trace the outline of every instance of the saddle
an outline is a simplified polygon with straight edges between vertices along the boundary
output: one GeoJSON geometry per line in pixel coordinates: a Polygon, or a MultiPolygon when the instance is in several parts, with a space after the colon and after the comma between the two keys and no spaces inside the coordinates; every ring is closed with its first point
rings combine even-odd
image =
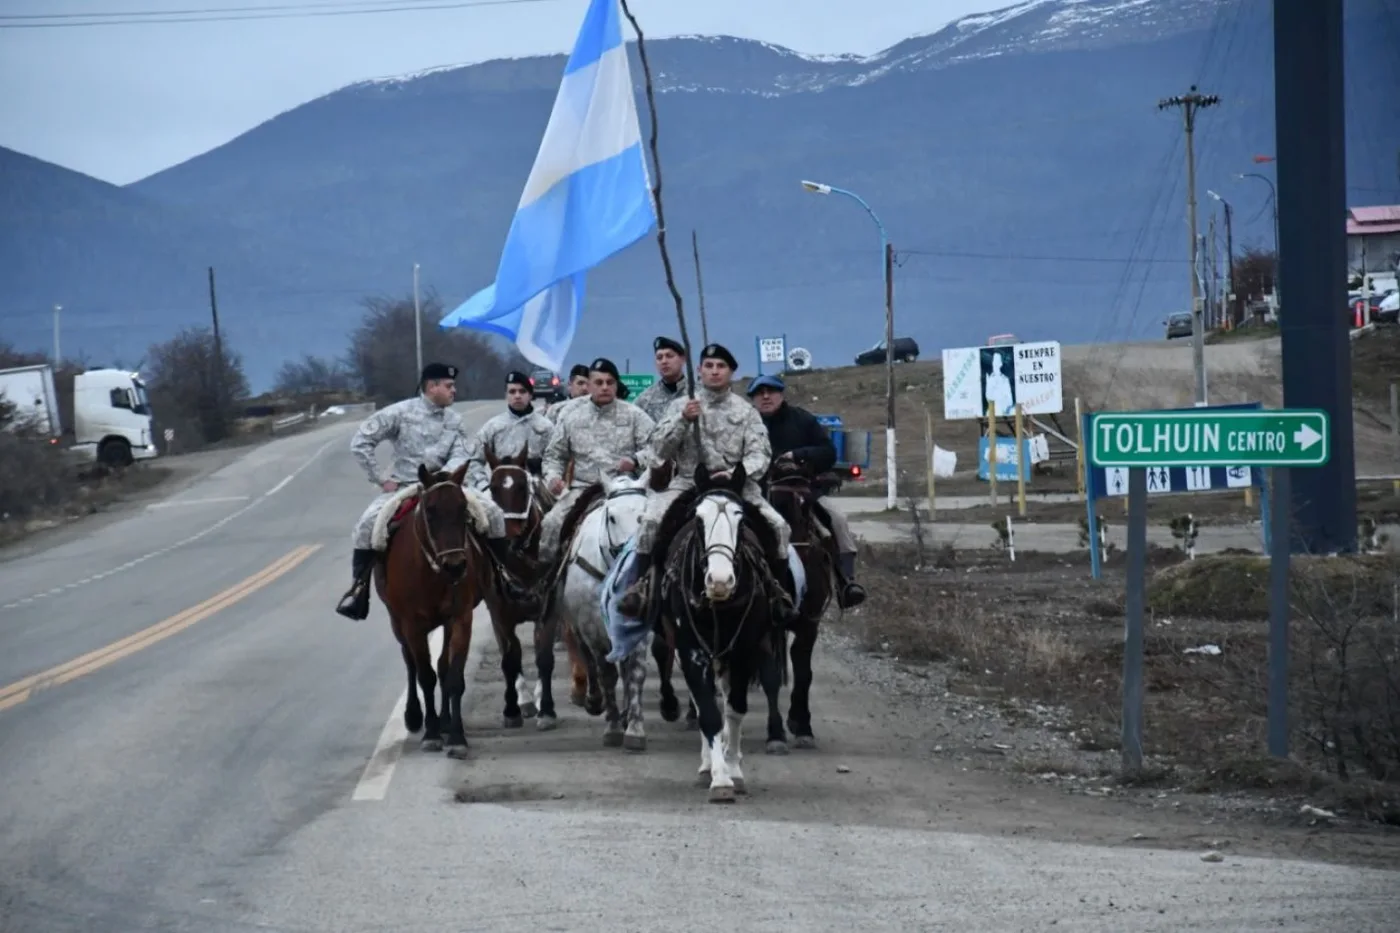
{"type": "Polygon", "coordinates": [[[584,488],[571,507],[560,527],[559,554],[567,554],[574,536],[586,515],[600,504],[604,497],[604,485],[600,482],[595,482],[584,488]]]}

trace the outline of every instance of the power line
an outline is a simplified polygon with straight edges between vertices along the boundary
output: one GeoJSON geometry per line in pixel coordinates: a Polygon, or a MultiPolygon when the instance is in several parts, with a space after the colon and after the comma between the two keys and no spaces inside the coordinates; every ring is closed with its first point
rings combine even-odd
{"type": "Polygon", "coordinates": [[[107,14],[88,13],[0,15],[0,29],[49,29],[123,25],[185,24],[330,17],[422,11],[450,10],[554,2],[560,0],[407,0],[399,4],[391,0],[337,0],[333,3],[323,3],[254,7],[208,8],[174,11],[131,11],[107,14]]]}

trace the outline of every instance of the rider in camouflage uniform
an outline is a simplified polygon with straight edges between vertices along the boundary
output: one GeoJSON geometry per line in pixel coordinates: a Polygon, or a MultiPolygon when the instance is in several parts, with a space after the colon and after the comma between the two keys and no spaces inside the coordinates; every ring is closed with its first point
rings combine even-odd
{"type": "MultiPolygon", "coordinates": [[[[416,483],[420,463],[430,470],[454,471],[466,461],[466,446],[460,416],[450,407],[454,399],[457,367],[440,363],[430,363],[421,371],[419,395],[383,408],[366,419],[351,440],[351,452],[379,491],[355,526],[352,538],[352,584],[335,610],[350,619],[361,620],[369,615],[370,579],[376,555],[372,541],[373,527],[383,507],[402,485],[416,483]],[[379,444],[386,439],[393,443],[394,459],[387,478],[381,478],[375,454],[379,444]]],[[[488,544],[497,560],[503,556],[505,543],[504,520],[493,517],[488,544]]],[[[507,593],[518,599],[524,593],[506,576],[507,593]]]]}
{"type": "MultiPolygon", "coordinates": [[[[600,357],[590,366],[590,397],[569,402],[555,427],[544,455],[543,470],[545,481],[551,492],[560,497],[542,523],[540,557],[542,564],[554,561],[561,543],[562,524],[584,489],[603,478],[640,470],[648,465],[646,450],[654,423],[644,412],[630,403],[616,399],[619,375],[615,363],[600,357]],[[570,459],[574,466],[571,487],[565,492],[564,472],[570,459]]],[[[547,570],[540,579],[548,580],[552,574],[547,570]]]]}
{"type": "Polygon", "coordinates": [[[550,403],[544,415],[552,424],[557,425],[560,415],[564,409],[581,398],[589,398],[589,369],[587,365],[577,364],[571,368],[568,386],[569,397],[566,401],[550,403]]]}
{"type": "MultiPolygon", "coordinates": [[[[683,491],[694,488],[693,476],[699,463],[714,474],[729,474],[742,463],[747,477],[741,496],[759,510],[778,535],[778,554],[768,556],[775,579],[787,582],[791,577],[786,563],[790,537],[789,525],[764,497],[758,484],[770,465],[771,450],[768,435],[758,411],[729,390],[737,361],[725,347],[711,343],[701,352],[700,388],[695,399],[677,398],[653,434],[651,456],[654,462],[675,461],[674,478],[666,491],[650,496],[637,538],[637,561],[633,572],[639,577],[618,605],[623,614],[640,619],[648,601],[653,550],[658,528],[667,511],[683,491]],[[699,421],[700,447],[696,442],[695,421],[699,421]]],[[[787,622],[794,610],[791,592],[779,593],[779,622],[787,622]]]]}
{"type": "Polygon", "coordinates": [[[531,472],[537,472],[554,426],[545,416],[534,409],[532,396],[533,388],[528,376],[518,371],[512,371],[506,375],[506,393],[507,411],[494,416],[483,424],[468,444],[467,486],[484,493],[489,489],[490,473],[484,453],[489,446],[498,458],[512,456],[523,450],[531,466],[531,472]]]}
{"type": "Polygon", "coordinates": [[[639,395],[634,404],[646,412],[659,425],[672,401],[688,394],[685,373],[686,356],[684,346],[677,341],[665,336],[658,336],[653,343],[655,359],[659,379],[639,395]]]}

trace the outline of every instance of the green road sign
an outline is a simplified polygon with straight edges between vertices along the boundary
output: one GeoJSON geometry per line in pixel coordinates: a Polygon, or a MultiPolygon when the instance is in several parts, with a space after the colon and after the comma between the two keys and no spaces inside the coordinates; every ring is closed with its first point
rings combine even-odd
{"type": "Polygon", "coordinates": [[[629,398],[634,398],[641,392],[652,385],[657,377],[653,374],[623,373],[620,377],[620,382],[629,388],[629,398]]]}
{"type": "Polygon", "coordinates": [[[1103,412],[1092,415],[1089,448],[1090,463],[1102,467],[1243,466],[1270,467],[1322,466],[1330,457],[1330,425],[1327,413],[1319,410],[1204,410],[1196,411],[1103,412]]]}

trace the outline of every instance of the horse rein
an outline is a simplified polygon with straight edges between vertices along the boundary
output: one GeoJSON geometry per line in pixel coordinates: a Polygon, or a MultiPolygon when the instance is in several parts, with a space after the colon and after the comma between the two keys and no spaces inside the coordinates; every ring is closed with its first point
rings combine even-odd
{"type": "MultiPolygon", "coordinates": [[[[439,550],[428,526],[424,506],[429,494],[435,489],[445,486],[450,487],[456,485],[449,480],[444,480],[427,487],[420,493],[414,509],[414,526],[415,538],[424,557],[435,574],[442,573],[442,561],[446,557],[458,554],[470,555],[470,547],[453,548],[445,550],[439,550]],[[421,523],[423,532],[419,533],[418,527],[421,523]]],[[[469,534],[467,538],[469,544],[471,539],[469,534]]]]}

